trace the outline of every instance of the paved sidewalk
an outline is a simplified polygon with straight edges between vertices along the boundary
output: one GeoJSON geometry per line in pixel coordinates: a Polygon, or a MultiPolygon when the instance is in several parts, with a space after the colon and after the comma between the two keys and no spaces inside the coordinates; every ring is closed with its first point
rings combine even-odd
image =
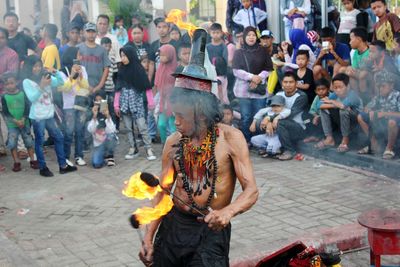
{"type": "MultiPolygon", "coordinates": [[[[144,170],[158,174],[160,170],[160,161],[148,162],[144,157],[143,147],[139,159],[128,161],[123,159],[126,147],[123,135],[116,154],[117,167],[95,170],[90,167],[81,167],[78,172],[65,175],[57,175],[52,178],[44,178],[28,168],[26,161],[22,163],[24,170],[16,174],[11,172],[10,161],[2,162],[9,170],[0,176],[0,266],[126,266],[141,266],[137,256],[140,244],[137,233],[129,226],[128,217],[138,207],[143,206],[146,202],[128,199],[120,193],[124,183],[135,171],[144,170]],[[28,212],[19,216],[18,212],[28,212]]],[[[296,161],[284,162],[262,159],[252,154],[257,181],[260,191],[259,200],[252,210],[235,218],[232,222],[231,259],[234,262],[272,251],[279,248],[291,239],[327,228],[354,223],[361,212],[373,208],[400,207],[400,182],[380,176],[363,174],[345,168],[327,165],[318,160],[308,158],[304,161],[296,161]]],[[[46,158],[51,162],[48,167],[56,173],[57,169],[53,149],[49,149],[46,158]]],[[[157,154],[161,154],[161,146],[155,146],[157,154]]],[[[351,263],[345,266],[364,266],[351,263]]],[[[236,191],[240,193],[240,186],[236,185],[236,191]]]]}

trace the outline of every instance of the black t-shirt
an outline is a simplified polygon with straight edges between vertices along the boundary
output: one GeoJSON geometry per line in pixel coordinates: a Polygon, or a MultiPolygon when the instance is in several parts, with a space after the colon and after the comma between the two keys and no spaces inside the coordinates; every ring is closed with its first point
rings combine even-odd
{"type": "Polygon", "coordinates": [[[37,46],[36,42],[30,37],[26,35],[22,32],[19,32],[15,37],[11,38],[8,39],[8,46],[12,49],[18,54],[20,62],[21,61],[23,61],[26,57],[28,53],[28,49],[35,50],[36,50],[37,46]]]}
{"type": "Polygon", "coordinates": [[[148,60],[154,61],[153,55],[151,47],[149,43],[143,43],[140,45],[136,45],[136,44],[132,42],[128,42],[125,46],[130,46],[136,49],[137,54],[139,59],[139,61],[141,57],[145,55],[150,59],[148,60]]]}
{"type": "Polygon", "coordinates": [[[307,96],[308,100],[308,105],[309,107],[312,103],[315,97],[315,87],[313,75],[313,71],[307,68],[305,73],[303,77],[299,77],[297,73],[298,71],[295,72],[295,74],[297,78],[297,82],[300,83],[304,84],[308,84],[310,85],[309,89],[305,90],[303,90],[299,88],[299,90],[303,91],[307,96]]]}
{"type": "Polygon", "coordinates": [[[159,50],[162,45],[167,44],[174,46],[176,53],[177,54],[179,43],[176,41],[172,39],[167,43],[160,43],[160,40],[158,40],[154,41],[151,45],[151,56],[149,56],[150,59],[155,62],[157,68],[159,64],[159,50]]]}

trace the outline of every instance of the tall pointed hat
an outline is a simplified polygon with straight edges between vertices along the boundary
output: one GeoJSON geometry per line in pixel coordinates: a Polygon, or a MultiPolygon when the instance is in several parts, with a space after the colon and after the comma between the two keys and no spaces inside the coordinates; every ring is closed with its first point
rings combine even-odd
{"type": "Polygon", "coordinates": [[[203,29],[196,29],[193,35],[192,42],[190,61],[189,65],[184,68],[182,72],[173,74],[176,78],[175,83],[175,87],[178,87],[206,92],[211,93],[212,83],[214,81],[207,76],[207,72],[204,66],[205,53],[207,36],[207,32],[203,29]]]}

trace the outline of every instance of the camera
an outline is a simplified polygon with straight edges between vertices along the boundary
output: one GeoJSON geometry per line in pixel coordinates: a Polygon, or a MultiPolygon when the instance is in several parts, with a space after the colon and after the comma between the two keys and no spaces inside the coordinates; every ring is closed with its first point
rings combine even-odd
{"type": "Polygon", "coordinates": [[[41,77],[45,77],[46,79],[50,79],[53,74],[47,70],[42,70],[41,75],[41,77]]]}

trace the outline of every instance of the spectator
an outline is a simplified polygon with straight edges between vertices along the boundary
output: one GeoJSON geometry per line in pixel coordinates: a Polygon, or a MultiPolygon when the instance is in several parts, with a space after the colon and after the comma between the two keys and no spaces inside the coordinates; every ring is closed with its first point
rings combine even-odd
{"type": "Polygon", "coordinates": [[[95,39],[96,44],[100,45],[101,44],[101,40],[103,37],[107,37],[111,39],[112,43],[112,49],[110,52],[111,55],[115,57],[117,63],[121,61],[119,52],[121,47],[116,37],[112,34],[108,32],[109,28],[110,19],[109,19],[108,15],[102,14],[100,14],[97,19],[97,35],[95,39]]]}
{"type": "Polygon", "coordinates": [[[368,60],[370,52],[369,47],[367,42],[368,34],[365,28],[357,27],[352,29],[350,33],[350,45],[354,52],[351,59],[351,66],[346,67],[342,68],[340,72],[345,72],[350,78],[350,87],[356,90],[361,93],[365,93],[365,91],[368,87],[367,82],[367,72],[361,72],[362,66],[368,60]]]}
{"type": "Polygon", "coordinates": [[[20,62],[24,60],[28,54],[28,49],[35,51],[39,54],[40,52],[34,40],[26,35],[22,32],[18,32],[19,20],[18,16],[14,13],[8,11],[3,18],[4,24],[8,32],[8,46],[12,49],[18,54],[20,62]]]}
{"type": "Polygon", "coordinates": [[[305,125],[302,117],[303,113],[307,112],[307,95],[303,92],[297,89],[297,83],[295,74],[291,72],[285,72],[282,82],[283,91],[279,92],[276,95],[284,96],[285,100],[285,107],[290,109],[290,115],[288,118],[279,120],[275,129],[281,143],[283,152],[278,158],[280,160],[290,160],[295,156],[296,150],[297,142],[304,139],[305,131],[305,125]]]}
{"type": "Polygon", "coordinates": [[[70,160],[71,149],[71,145],[74,139],[75,141],[74,145],[75,149],[74,154],[75,163],[79,166],[85,166],[86,164],[83,152],[84,141],[85,125],[87,118],[87,113],[89,105],[89,89],[88,76],[85,67],[81,66],[78,57],[78,47],[70,47],[65,52],[62,58],[63,66],[61,70],[61,74],[65,84],[59,89],[62,93],[63,99],[63,108],[64,118],[63,122],[64,144],[65,159],[70,160]]]}
{"type": "Polygon", "coordinates": [[[122,16],[118,16],[117,14],[114,19],[114,24],[111,30],[111,34],[113,34],[117,39],[120,45],[120,47],[124,46],[129,41],[128,38],[128,34],[125,28],[124,27],[124,21],[122,16]]]}
{"type": "Polygon", "coordinates": [[[261,32],[260,39],[260,45],[266,48],[267,51],[270,56],[271,56],[277,53],[277,44],[274,43],[274,39],[275,40],[272,32],[268,30],[265,30],[261,32]]]}
{"type": "Polygon", "coordinates": [[[398,16],[394,14],[387,11],[387,6],[385,0],[371,0],[370,6],[373,12],[379,19],[376,23],[374,27],[373,40],[379,40],[385,42],[386,46],[386,49],[390,51],[394,49],[396,46],[394,38],[395,34],[400,31],[400,20],[398,16]]]}
{"type": "Polygon", "coordinates": [[[252,5],[252,1],[250,0],[242,0],[242,4],[243,8],[239,10],[235,16],[233,17],[233,21],[237,24],[241,25],[245,28],[249,26],[251,26],[257,29],[259,29],[258,25],[267,19],[267,13],[259,8],[252,5]]]}
{"type": "Polygon", "coordinates": [[[61,58],[63,54],[69,47],[74,47],[78,45],[80,42],[80,34],[81,28],[79,28],[79,26],[75,24],[69,24],[68,29],[66,33],[68,38],[68,42],[62,46],[60,47],[59,52],[61,58]]]}
{"type": "Polygon", "coordinates": [[[128,131],[128,136],[130,148],[128,153],[125,155],[125,159],[132,159],[139,155],[138,149],[134,138],[132,125],[135,121],[141,135],[145,146],[146,156],[149,161],[155,160],[156,158],[151,146],[151,139],[148,133],[145,114],[145,108],[142,95],[145,91],[151,87],[145,71],[140,63],[135,50],[131,47],[129,46],[121,48],[121,61],[122,65],[119,67],[116,87],[117,91],[115,98],[114,106],[117,116],[121,116],[128,131]]]}
{"type": "Polygon", "coordinates": [[[240,28],[244,27],[243,26],[235,23],[233,19],[242,7],[241,0],[228,0],[227,4],[226,19],[226,26],[229,32],[233,34],[236,34],[240,28]]]}
{"type": "Polygon", "coordinates": [[[244,43],[243,48],[235,51],[233,62],[233,72],[236,78],[236,82],[234,88],[234,94],[239,100],[242,119],[241,129],[248,143],[250,142],[251,135],[249,129],[252,119],[256,112],[265,106],[266,96],[267,98],[266,91],[259,94],[250,91],[251,90],[265,85],[266,79],[273,68],[270,56],[267,54],[264,48],[260,47],[258,43],[256,29],[252,27],[247,27],[243,33],[244,43]]]}
{"type": "Polygon", "coordinates": [[[379,92],[365,108],[365,112],[361,112],[358,116],[358,121],[365,134],[370,137],[370,143],[371,147],[365,147],[358,152],[360,154],[366,154],[370,152],[370,150],[374,153],[379,153],[380,149],[380,142],[377,141],[387,139],[387,143],[383,155],[383,159],[393,159],[395,156],[394,148],[397,140],[400,123],[400,92],[394,90],[395,77],[390,72],[382,71],[375,74],[375,82],[378,92],[379,92]]]}
{"type": "Polygon", "coordinates": [[[131,18],[131,26],[128,30],[128,36],[129,42],[134,42],[132,32],[135,26],[140,25],[140,26],[142,29],[143,35],[142,40],[144,43],[148,43],[149,41],[149,34],[147,28],[142,26],[142,23],[141,23],[139,14],[134,13],[131,18]]]}
{"type": "Polygon", "coordinates": [[[238,127],[234,122],[234,111],[231,105],[227,104],[223,104],[222,107],[223,114],[222,123],[233,127],[235,128],[239,128],[238,127]]]}
{"type": "Polygon", "coordinates": [[[306,33],[302,30],[298,29],[292,29],[290,33],[290,41],[293,47],[293,53],[289,62],[295,63],[296,61],[297,50],[305,50],[308,52],[309,56],[307,67],[311,69],[315,63],[316,60],[313,52],[314,48],[312,44],[308,38],[306,33]]]}
{"type": "Polygon", "coordinates": [[[105,48],[107,52],[109,60],[111,64],[109,68],[108,75],[105,83],[104,90],[106,94],[105,98],[106,98],[108,105],[108,110],[115,125],[118,131],[119,127],[119,119],[116,115],[114,109],[115,87],[115,85],[118,73],[118,66],[114,57],[110,52],[112,47],[112,43],[110,39],[107,37],[103,37],[101,41],[101,46],[105,48]]]}
{"type": "Polygon", "coordinates": [[[283,21],[285,25],[285,40],[289,40],[289,35],[291,28],[295,28],[304,30],[304,21],[311,11],[311,4],[310,0],[281,0],[281,13],[284,17],[283,21]],[[296,23],[301,25],[295,25],[294,26],[294,22],[298,22],[296,23]]]}
{"type": "Polygon", "coordinates": [[[25,146],[31,159],[30,166],[33,170],[39,168],[38,162],[34,160],[33,140],[30,132],[29,111],[29,102],[23,91],[19,90],[17,87],[17,74],[9,72],[2,75],[2,80],[5,86],[6,93],[1,98],[3,115],[7,125],[8,133],[7,147],[11,152],[14,163],[12,170],[15,172],[21,171],[21,164],[18,157],[17,150],[18,137],[21,135],[25,146]]]}
{"type": "Polygon", "coordinates": [[[290,109],[285,107],[285,97],[278,95],[276,95],[271,98],[270,107],[267,107],[260,110],[255,114],[253,121],[250,127],[250,131],[254,133],[256,130],[257,125],[260,125],[261,129],[264,133],[251,137],[251,142],[255,147],[259,148],[259,155],[266,157],[271,156],[275,156],[280,153],[281,144],[278,136],[276,133],[277,126],[280,119],[284,119],[290,116],[290,109]]]}
{"type": "Polygon", "coordinates": [[[170,29],[170,37],[173,41],[174,40],[179,43],[181,39],[182,35],[180,30],[175,24],[171,24],[170,29]]]}
{"type": "Polygon", "coordinates": [[[88,74],[89,88],[91,93],[94,93],[98,91],[103,89],[106,81],[111,63],[105,49],[99,45],[95,44],[96,32],[96,25],[90,22],[84,25],[85,42],[78,45],[81,62],[82,66],[84,66],[88,74]]]}
{"type": "Polygon", "coordinates": [[[308,108],[309,108],[315,97],[315,93],[314,89],[315,89],[313,74],[312,70],[308,68],[307,67],[309,59],[309,52],[305,50],[298,50],[296,58],[296,63],[299,67],[295,72],[297,84],[297,88],[301,90],[307,95],[308,101],[308,108]]]}
{"type": "Polygon", "coordinates": [[[316,61],[313,68],[314,78],[315,80],[323,78],[329,79],[329,77],[334,76],[338,73],[341,67],[348,67],[350,58],[350,53],[348,45],[335,41],[335,34],[334,30],[328,27],[326,27],[321,30],[320,36],[322,43],[322,47],[316,51],[317,57],[316,61]]]}
{"type": "Polygon", "coordinates": [[[236,45],[236,49],[238,49],[242,48],[244,44],[243,33],[244,29],[242,25],[238,25],[240,26],[238,27],[236,32],[235,33],[236,45]]]}
{"type": "Polygon", "coordinates": [[[312,103],[310,108],[309,113],[312,116],[309,123],[306,124],[306,138],[302,141],[305,143],[314,142],[318,142],[323,135],[321,123],[320,109],[321,101],[327,98],[330,94],[330,83],[327,79],[321,78],[323,79],[315,81],[315,91],[316,95],[312,103]]]}
{"type": "Polygon", "coordinates": [[[340,14],[340,22],[338,31],[336,37],[336,41],[341,43],[348,44],[350,41],[350,31],[354,28],[358,26],[362,26],[357,23],[357,17],[360,12],[359,10],[354,7],[354,0],[341,0],[342,3],[344,7],[344,9],[340,14]]]}
{"type": "Polygon", "coordinates": [[[226,61],[224,62],[228,62],[228,51],[223,39],[223,35],[222,26],[218,23],[213,23],[210,27],[211,43],[208,43],[206,46],[210,61],[213,63],[216,57],[221,57],[226,61]]]}
{"type": "Polygon", "coordinates": [[[178,73],[182,72],[185,67],[189,65],[191,49],[191,44],[189,43],[181,43],[181,44],[179,47],[178,52],[179,64],[176,70],[176,73],[178,73]]]}
{"type": "MultiPolygon", "coordinates": [[[[0,77],[2,76],[1,75],[7,72],[18,72],[19,67],[18,54],[12,49],[8,47],[8,33],[6,29],[0,27],[0,77]]],[[[3,92],[3,84],[0,83],[0,96],[3,92]]]]}
{"type": "Polygon", "coordinates": [[[325,139],[314,146],[318,149],[323,149],[327,147],[332,147],[335,145],[335,141],[333,137],[333,133],[332,124],[334,123],[340,126],[340,130],[342,137],[341,143],[337,148],[337,152],[344,153],[349,150],[349,135],[356,124],[358,112],[361,111],[362,103],[355,91],[349,88],[349,77],[345,74],[339,72],[332,80],[333,93],[327,98],[322,99],[322,102],[320,106],[321,112],[320,111],[322,127],[324,132],[325,139]]]}
{"type": "Polygon", "coordinates": [[[116,146],[117,141],[116,134],[116,128],[114,123],[108,110],[107,105],[102,105],[102,101],[107,101],[102,97],[102,93],[97,93],[95,97],[95,103],[92,109],[93,116],[88,125],[87,130],[92,134],[93,140],[92,167],[96,168],[101,168],[105,165],[110,167],[115,165],[114,154],[114,150],[116,146]]]}
{"type": "Polygon", "coordinates": [[[53,41],[56,37],[58,30],[57,26],[54,24],[49,24],[51,23],[44,25],[44,37],[45,47],[42,53],[41,59],[42,59],[43,64],[44,68],[51,69],[55,69],[59,70],[61,67],[61,65],[59,53],[57,47],[54,43],[53,41]]]}
{"type": "Polygon", "coordinates": [[[72,3],[70,15],[70,23],[73,24],[78,25],[78,26],[81,30],[88,21],[87,16],[88,13],[87,6],[84,2],[85,1],[76,1],[74,0],[72,3]]]}
{"type": "Polygon", "coordinates": [[[168,136],[176,131],[175,122],[175,118],[172,113],[171,106],[169,101],[171,93],[175,83],[175,79],[172,75],[175,71],[178,65],[177,62],[175,50],[173,46],[167,44],[160,47],[160,64],[155,77],[154,91],[159,94],[160,99],[159,104],[158,127],[162,144],[165,144],[168,136]]]}
{"type": "Polygon", "coordinates": [[[31,104],[29,116],[33,124],[33,128],[35,136],[35,151],[39,165],[40,175],[46,177],[55,176],[48,168],[46,164],[43,151],[44,133],[45,129],[46,129],[55,142],[55,148],[60,174],[63,174],[77,170],[76,166],[71,166],[66,163],[65,155],[63,146],[64,140],[62,132],[58,127],[54,117],[55,115],[55,110],[52,98],[52,87],[58,87],[63,85],[63,81],[59,72],[57,70],[53,75],[43,69],[42,61],[35,55],[27,57],[24,67],[23,75],[24,73],[25,77],[23,81],[23,89],[31,104]]]}
{"type": "Polygon", "coordinates": [[[133,25],[131,28],[131,34],[132,40],[126,44],[135,48],[137,52],[138,56],[139,59],[145,56],[149,59],[149,68],[148,77],[151,82],[153,80],[154,70],[154,58],[152,58],[153,53],[149,43],[145,42],[144,41],[144,28],[138,24],[137,25],[133,25]]]}
{"type": "Polygon", "coordinates": [[[357,25],[359,25],[359,27],[363,27],[367,30],[368,36],[367,40],[369,41],[367,42],[371,42],[373,37],[374,26],[375,22],[373,22],[372,18],[370,15],[372,12],[370,6],[370,0],[359,0],[357,1],[358,5],[358,10],[359,8],[360,12],[357,16],[357,25]]]}

